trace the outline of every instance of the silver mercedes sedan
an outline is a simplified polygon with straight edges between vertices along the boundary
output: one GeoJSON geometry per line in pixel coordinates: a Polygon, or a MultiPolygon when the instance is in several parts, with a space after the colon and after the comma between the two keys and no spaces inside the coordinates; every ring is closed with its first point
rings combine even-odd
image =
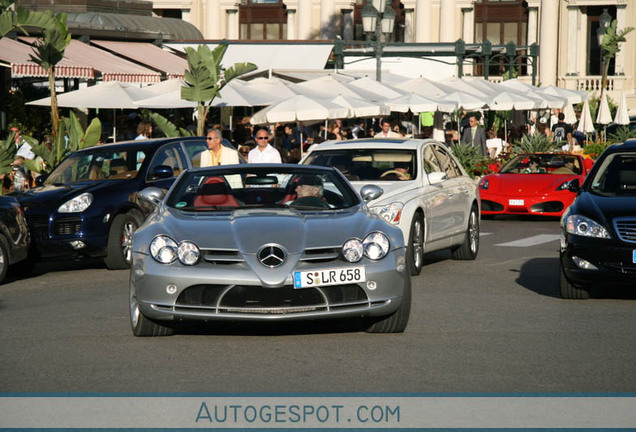
{"type": "Polygon", "coordinates": [[[133,334],[137,336],[171,335],[180,321],[273,321],[360,317],[368,332],[387,333],[404,331],[408,323],[411,301],[411,284],[402,231],[368,210],[366,202],[379,197],[384,191],[371,184],[358,193],[338,170],[333,168],[278,164],[250,164],[197,169],[184,171],[164,197],[162,189],[150,188],[143,190],[140,197],[156,208],[134,235],[130,285],[130,315],[133,334]]]}

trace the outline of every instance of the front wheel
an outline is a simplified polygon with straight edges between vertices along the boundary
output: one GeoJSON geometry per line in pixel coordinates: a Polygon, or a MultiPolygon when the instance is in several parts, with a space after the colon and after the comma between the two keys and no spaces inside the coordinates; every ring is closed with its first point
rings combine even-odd
{"type": "Polygon", "coordinates": [[[141,313],[137,299],[133,290],[131,288],[130,297],[130,312],[131,328],[134,335],[138,337],[155,336],[168,336],[173,334],[174,332],[173,328],[159,324],[158,323],[147,318],[141,313]]]}
{"type": "Polygon", "coordinates": [[[132,261],[132,242],[134,233],[141,223],[141,217],[134,212],[116,215],[112,223],[109,234],[107,249],[107,255],[104,261],[107,268],[111,270],[122,269],[129,269],[132,261]]]}
{"type": "Polygon", "coordinates": [[[366,332],[371,333],[403,333],[407,326],[409,320],[411,307],[411,284],[407,282],[403,295],[401,304],[396,311],[389,315],[375,320],[366,328],[366,332]]]}
{"type": "Polygon", "coordinates": [[[567,278],[563,269],[562,265],[560,265],[560,277],[559,282],[560,294],[561,298],[566,299],[589,299],[589,293],[588,289],[571,284],[567,278]]]}
{"type": "Polygon", "coordinates": [[[416,276],[420,274],[423,266],[424,256],[424,224],[422,214],[416,213],[413,218],[410,229],[409,240],[407,247],[407,260],[411,275],[416,276]]]}
{"type": "Polygon", "coordinates": [[[480,234],[479,219],[476,207],[473,206],[470,212],[467,229],[465,235],[464,241],[461,246],[460,246],[452,252],[452,258],[456,260],[474,260],[477,256],[479,248],[479,236],[480,234]]]}

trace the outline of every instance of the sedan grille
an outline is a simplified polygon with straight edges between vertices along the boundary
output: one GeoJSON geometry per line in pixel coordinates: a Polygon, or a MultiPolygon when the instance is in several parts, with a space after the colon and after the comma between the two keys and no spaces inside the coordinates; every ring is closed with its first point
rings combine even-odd
{"type": "Polygon", "coordinates": [[[290,286],[278,288],[264,288],[257,286],[231,285],[197,285],[184,290],[177,299],[175,310],[186,310],[191,311],[198,309],[210,313],[221,314],[230,313],[282,315],[315,311],[325,311],[358,307],[371,305],[363,289],[356,285],[333,286],[318,288],[296,289],[290,286]]]}
{"type": "Polygon", "coordinates": [[[614,223],[614,227],[620,239],[625,242],[632,243],[636,243],[636,218],[615,218],[613,222],[614,223]]]}

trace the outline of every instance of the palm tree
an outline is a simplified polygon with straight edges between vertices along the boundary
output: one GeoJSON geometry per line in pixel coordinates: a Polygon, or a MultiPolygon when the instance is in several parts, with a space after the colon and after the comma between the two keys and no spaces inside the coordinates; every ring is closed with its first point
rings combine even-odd
{"type": "Polygon", "coordinates": [[[611,59],[615,58],[620,49],[619,43],[627,41],[626,40],[625,36],[635,29],[632,27],[628,27],[618,31],[617,28],[617,20],[613,20],[606,29],[602,39],[601,46],[602,56],[604,64],[601,87],[601,101],[606,88],[610,63],[611,59]]]}
{"type": "Polygon", "coordinates": [[[222,42],[213,51],[206,45],[200,45],[196,50],[190,47],[186,48],[188,68],[185,72],[185,85],[181,89],[181,98],[188,101],[197,102],[197,135],[203,136],[207,117],[211,103],[216,97],[220,96],[220,90],[233,79],[246,73],[256,69],[256,65],[249,63],[237,63],[223,71],[221,62],[227,48],[227,42],[222,42]]]}
{"type": "Polygon", "coordinates": [[[59,116],[55,86],[55,67],[63,58],[66,47],[70,44],[71,36],[66,25],[67,14],[63,13],[55,15],[54,25],[44,29],[42,37],[38,43],[34,48],[34,55],[30,55],[31,60],[40,66],[48,72],[48,76],[51,98],[51,112],[52,134],[55,138],[58,134],[59,126],[59,116]]]}
{"type": "Polygon", "coordinates": [[[30,27],[47,28],[53,25],[55,17],[54,13],[49,10],[42,12],[34,11],[30,11],[18,6],[17,11],[12,7],[16,0],[0,0],[0,38],[5,36],[10,32],[17,29],[28,35],[24,27],[30,27]]]}

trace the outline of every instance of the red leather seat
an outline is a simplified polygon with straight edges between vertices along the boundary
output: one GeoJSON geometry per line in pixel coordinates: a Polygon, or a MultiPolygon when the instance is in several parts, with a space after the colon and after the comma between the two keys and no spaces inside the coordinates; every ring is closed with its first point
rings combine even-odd
{"type": "Polygon", "coordinates": [[[208,177],[200,188],[194,200],[194,207],[220,206],[239,207],[239,204],[232,194],[230,188],[222,177],[208,177]]]}

